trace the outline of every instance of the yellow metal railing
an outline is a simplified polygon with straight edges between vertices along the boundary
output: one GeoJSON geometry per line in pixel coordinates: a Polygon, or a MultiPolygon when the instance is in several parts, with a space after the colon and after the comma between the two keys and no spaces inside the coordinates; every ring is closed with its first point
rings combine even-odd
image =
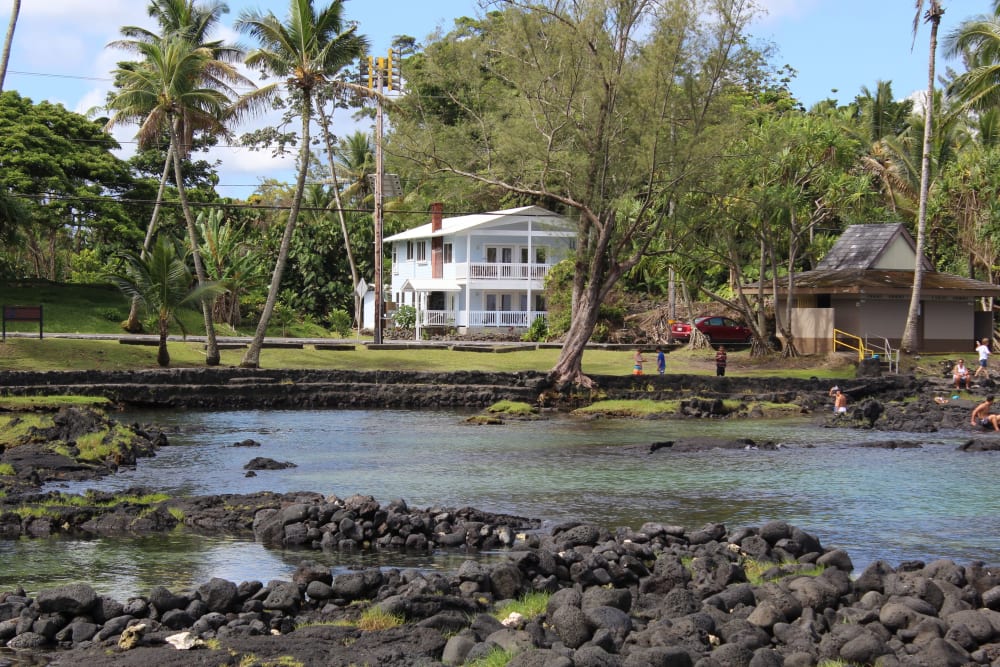
{"type": "Polygon", "coordinates": [[[890,373],[898,373],[899,366],[900,350],[892,348],[887,338],[882,338],[883,344],[869,344],[867,340],[843,330],[833,329],[833,348],[835,352],[840,348],[844,348],[857,351],[859,362],[868,357],[886,361],[890,373]]]}
{"type": "Polygon", "coordinates": [[[865,346],[862,338],[853,334],[835,328],[833,331],[833,348],[835,352],[841,347],[857,351],[859,361],[863,360],[865,355],[865,346]],[[849,341],[842,340],[841,337],[849,339],[849,341]],[[855,340],[857,344],[852,344],[855,340]]]}

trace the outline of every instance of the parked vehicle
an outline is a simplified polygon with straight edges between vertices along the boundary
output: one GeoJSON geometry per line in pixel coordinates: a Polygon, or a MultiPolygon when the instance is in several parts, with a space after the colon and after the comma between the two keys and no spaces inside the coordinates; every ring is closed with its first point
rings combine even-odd
{"type": "MultiPolygon", "coordinates": [[[[694,326],[704,334],[712,344],[749,344],[752,339],[752,330],[729,317],[719,316],[701,316],[694,319],[694,326]]],[[[676,322],[671,325],[671,334],[674,339],[686,343],[690,338],[692,324],[684,322],[676,322]]]]}

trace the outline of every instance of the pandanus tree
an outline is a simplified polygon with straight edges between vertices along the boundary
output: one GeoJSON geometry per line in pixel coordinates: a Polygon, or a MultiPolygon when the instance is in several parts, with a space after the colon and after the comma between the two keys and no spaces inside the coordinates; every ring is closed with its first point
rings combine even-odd
{"type": "MultiPolygon", "coordinates": [[[[314,94],[318,87],[334,81],[334,75],[368,51],[368,40],[356,33],[356,25],[344,21],[344,0],[336,0],[327,7],[317,10],[311,0],[290,0],[288,15],[284,23],[271,13],[263,14],[258,11],[244,11],[237,22],[236,29],[254,38],[259,45],[247,55],[246,65],[281,81],[261,88],[262,95],[277,95],[282,85],[294,100],[301,120],[297,177],[295,191],[275,262],[266,300],[252,341],[241,363],[243,367],[257,368],[268,324],[274,309],[301,205],[311,153],[310,129],[314,114],[314,94]]],[[[345,82],[338,82],[340,86],[351,87],[345,82]]]]}
{"type": "Polygon", "coordinates": [[[216,283],[196,283],[182,255],[178,252],[176,243],[166,235],[160,234],[148,255],[133,253],[122,253],[123,264],[119,272],[109,275],[108,279],[120,288],[128,298],[140,304],[156,317],[159,340],[157,356],[157,363],[163,367],[169,366],[170,360],[167,343],[170,324],[175,321],[184,333],[183,325],[176,313],[182,308],[208,302],[224,289],[216,283]]]}
{"type": "MultiPolygon", "coordinates": [[[[228,9],[224,3],[215,1],[198,4],[191,0],[152,0],[148,7],[148,14],[159,25],[159,33],[137,26],[125,26],[120,29],[123,39],[112,42],[109,46],[141,55],[140,44],[154,44],[172,36],[186,39],[193,47],[209,49],[212,58],[206,61],[204,71],[197,73],[205,87],[215,87],[225,92],[236,86],[253,87],[253,83],[231,67],[243,59],[243,48],[208,38],[228,9]]],[[[198,117],[182,111],[178,131],[179,145],[168,147],[156,200],[147,228],[142,252],[148,251],[159,216],[168,176],[173,167],[173,150],[180,150],[183,159],[190,155],[196,131],[211,131],[212,127],[199,126],[198,117]]],[[[138,330],[135,303],[124,326],[129,331],[138,330]]]]}
{"type": "MultiPolygon", "coordinates": [[[[196,46],[182,34],[173,34],[161,40],[150,42],[137,42],[136,49],[143,59],[138,65],[119,67],[115,72],[118,89],[106,106],[113,112],[107,127],[126,122],[139,124],[138,140],[141,147],[148,146],[159,139],[165,129],[169,137],[169,145],[178,197],[188,232],[194,266],[199,283],[207,283],[207,277],[200,253],[194,216],[186,195],[181,156],[182,132],[186,122],[218,134],[226,134],[226,121],[235,115],[231,100],[237,92],[219,81],[219,85],[208,87],[203,85],[205,73],[212,67],[223,67],[209,48],[196,46]]],[[[220,359],[210,304],[202,305],[207,341],[207,364],[217,365],[220,359]]]]}

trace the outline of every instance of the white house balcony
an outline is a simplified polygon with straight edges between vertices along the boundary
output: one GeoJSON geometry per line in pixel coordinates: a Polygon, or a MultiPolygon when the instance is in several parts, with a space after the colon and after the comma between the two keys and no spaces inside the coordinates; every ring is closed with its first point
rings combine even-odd
{"type": "Polygon", "coordinates": [[[456,277],[487,281],[494,280],[498,281],[503,280],[526,281],[533,280],[542,281],[552,265],[548,264],[528,263],[502,263],[472,262],[467,264],[457,266],[456,277]]]}
{"type": "Polygon", "coordinates": [[[473,310],[468,313],[469,321],[465,321],[466,312],[451,310],[422,310],[418,312],[419,327],[452,327],[457,326],[473,328],[528,328],[536,317],[544,317],[548,314],[544,311],[491,311],[473,310]]]}

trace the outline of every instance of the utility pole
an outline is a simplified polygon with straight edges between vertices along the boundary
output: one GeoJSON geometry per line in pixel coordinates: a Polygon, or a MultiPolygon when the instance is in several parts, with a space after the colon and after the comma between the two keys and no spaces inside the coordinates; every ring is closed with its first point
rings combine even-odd
{"type": "MultiPolygon", "coordinates": [[[[374,306],[374,342],[377,346],[383,342],[384,309],[383,296],[383,221],[384,213],[383,202],[385,194],[384,190],[383,141],[383,106],[382,101],[386,86],[392,92],[394,76],[398,69],[398,53],[396,66],[391,48],[386,58],[380,57],[368,56],[368,88],[375,93],[376,115],[375,141],[374,216],[374,281],[375,285],[374,306]]],[[[399,192],[393,192],[393,196],[399,196],[399,192]]]]}

